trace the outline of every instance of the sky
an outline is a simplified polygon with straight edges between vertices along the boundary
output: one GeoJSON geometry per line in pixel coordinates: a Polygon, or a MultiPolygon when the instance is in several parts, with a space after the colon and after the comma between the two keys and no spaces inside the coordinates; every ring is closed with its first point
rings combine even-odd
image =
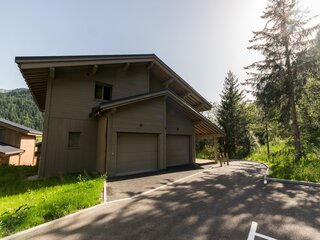
{"type": "MultiPolygon", "coordinates": [[[[209,101],[219,102],[224,79],[229,69],[234,72],[242,83],[247,77],[244,67],[259,59],[260,54],[247,50],[253,30],[261,30],[264,24],[260,18],[268,0],[117,0],[27,0],[0,0],[0,89],[11,89],[27,87],[21,74],[14,60],[16,56],[36,56],[133,54],[154,53],[209,101]]],[[[310,10],[310,16],[320,13],[320,0],[300,0],[301,8],[310,10]]]]}

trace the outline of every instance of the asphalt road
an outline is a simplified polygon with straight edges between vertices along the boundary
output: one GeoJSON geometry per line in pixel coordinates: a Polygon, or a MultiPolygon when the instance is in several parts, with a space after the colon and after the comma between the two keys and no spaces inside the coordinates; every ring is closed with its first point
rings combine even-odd
{"type": "Polygon", "coordinates": [[[106,239],[118,240],[123,239],[150,239],[155,240],[162,239],[205,239],[247,239],[252,221],[257,222],[257,232],[276,239],[294,239],[298,240],[309,239],[320,239],[320,188],[278,183],[263,184],[262,177],[265,171],[264,165],[241,161],[236,161],[227,166],[192,170],[176,173],[169,173],[143,178],[111,182],[109,187],[111,192],[111,202],[73,216],[59,220],[23,234],[15,235],[13,239],[106,239]],[[159,186],[159,189],[136,196],[136,195],[159,186]],[[165,187],[160,187],[168,183],[172,184],[165,187]]]}

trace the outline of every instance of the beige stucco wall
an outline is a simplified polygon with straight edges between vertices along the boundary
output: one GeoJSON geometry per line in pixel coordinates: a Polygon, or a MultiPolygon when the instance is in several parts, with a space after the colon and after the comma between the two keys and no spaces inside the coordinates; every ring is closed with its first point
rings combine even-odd
{"type": "Polygon", "coordinates": [[[20,165],[35,165],[36,163],[34,158],[35,150],[36,139],[35,136],[31,136],[23,135],[25,136],[21,136],[20,149],[23,149],[25,152],[21,154],[20,159],[20,165]]]}
{"type": "Polygon", "coordinates": [[[1,140],[4,143],[21,149],[25,151],[22,154],[10,156],[6,157],[5,160],[2,160],[3,163],[6,162],[6,164],[15,165],[33,165],[35,164],[34,159],[34,153],[36,140],[35,136],[30,136],[16,131],[12,129],[6,128],[5,129],[5,130],[1,140]]]}

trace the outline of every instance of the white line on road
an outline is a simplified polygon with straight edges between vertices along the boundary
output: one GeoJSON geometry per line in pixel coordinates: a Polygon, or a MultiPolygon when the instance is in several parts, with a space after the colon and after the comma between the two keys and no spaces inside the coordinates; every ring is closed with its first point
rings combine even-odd
{"type": "Polygon", "coordinates": [[[254,240],[255,238],[256,231],[257,227],[257,223],[256,222],[252,222],[249,234],[247,240],[254,240]]]}
{"type": "Polygon", "coordinates": [[[255,238],[255,236],[268,240],[277,240],[277,239],[261,234],[256,232],[258,224],[257,223],[253,221],[251,225],[251,226],[247,240],[254,240],[255,238]]]}

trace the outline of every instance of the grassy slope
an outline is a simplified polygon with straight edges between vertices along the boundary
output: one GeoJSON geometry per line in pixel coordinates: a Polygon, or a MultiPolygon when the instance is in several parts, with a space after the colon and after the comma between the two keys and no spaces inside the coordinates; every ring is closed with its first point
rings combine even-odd
{"type": "Polygon", "coordinates": [[[0,237],[25,229],[35,226],[40,224],[63,216],[76,211],[96,204],[100,202],[100,196],[103,184],[103,177],[93,178],[83,175],[69,175],[32,182],[26,181],[26,177],[36,174],[36,167],[24,167],[0,166],[0,237]]]}
{"type": "Polygon", "coordinates": [[[320,162],[319,149],[313,149],[308,151],[305,157],[301,159],[300,163],[296,164],[293,162],[294,156],[294,152],[292,147],[288,147],[285,143],[278,143],[280,144],[270,146],[270,158],[268,161],[267,154],[267,150],[266,146],[262,146],[260,150],[256,150],[250,154],[247,159],[267,163],[271,168],[270,175],[271,177],[282,178],[286,179],[307,181],[316,182],[320,182],[320,162]]]}

